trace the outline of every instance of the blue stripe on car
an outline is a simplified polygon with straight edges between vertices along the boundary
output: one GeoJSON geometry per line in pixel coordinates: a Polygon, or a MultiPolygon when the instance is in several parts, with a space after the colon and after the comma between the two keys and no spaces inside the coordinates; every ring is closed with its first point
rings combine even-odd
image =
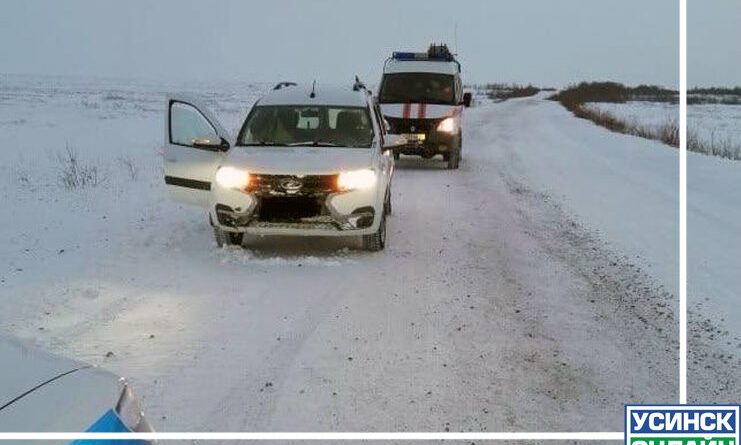
{"type": "MultiPolygon", "coordinates": [[[[132,432],[122,421],[113,409],[109,410],[87,429],[86,432],[103,433],[128,433],[132,432]]],[[[73,441],[70,445],[149,445],[150,441],[138,440],[114,440],[110,439],[104,440],[87,440],[86,439],[73,441]]]]}

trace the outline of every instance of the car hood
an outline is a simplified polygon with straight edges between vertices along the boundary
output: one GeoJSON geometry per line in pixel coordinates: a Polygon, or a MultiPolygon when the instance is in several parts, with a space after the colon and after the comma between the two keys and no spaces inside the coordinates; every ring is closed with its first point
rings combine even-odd
{"type": "Polygon", "coordinates": [[[326,174],[334,174],[339,172],[367,168],[372,166],[372,148],[301,147],[241,147],[237,146],[232,149],[223,164],[244,169],[251,173],[270,174],[313,175],[326,174]]]}
{"type": "Polygon", "coordinates": [[[115,405],[120,389],[118,376],[84,363],[50,354],[31,348],[16,340],[0,337],[0,362],[9,365],[0,367],[0,431],[39,432],[83,432],[115,405]]]}
{"type": "Polygon", "coordinates": [[[46,353],[29,347],[17,340],[5,337],[0,337],[0,362],[11,365],[0,367],[0,407],[10,403],[14,399],[57,376],[90,366],[83,363],[46,353]]]}

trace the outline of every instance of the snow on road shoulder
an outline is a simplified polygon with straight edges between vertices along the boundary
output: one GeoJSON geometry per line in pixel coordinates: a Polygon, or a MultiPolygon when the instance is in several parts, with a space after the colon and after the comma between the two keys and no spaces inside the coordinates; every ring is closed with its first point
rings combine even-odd
{"type": "Polygon", "coordinates": [[[548,194],[563,203],[566,210],[625,254],[642,263],[661,284],[676,295],[678,282],[678,156],[676,150],[656,142],[610,132],[587,121],[576,119],[557,102],[543,101],[541,97],[504,102],[491,109],[487,126],[481,126],[482,138],[499,148],[490,152],[499,165],[505,166],[507,174],[548,194]]]}
{"type": "MultiPolygon", "coordinates": [[[[676,299],[678,294],[678,151],[658,142],[612,133],[587,121],[575,119],[558,104],[525,99],[501,104],[491,111],[492,138],[496,140],[505,135],[505,142],[498,153],[499,164],[506,166],[507,174],[556,198],[571,215],[629,259],[639,265],[676,299]],[[524,115],[513,110],[524,107],[537,107],[527,120],[512,121],[524,115]],[[509,133],[513,127],[523,129],[509,133]]],[[[741,287],[741,258],[736,254],[741,248],[741,215],[735,203],[741,193],[741,169],[738,162],[692,153],[688,153],[688,286],[690,355],[689,366],[690,396],[699,401],[725,400],[726,394],[741,391],[736,382],[741,381],[741,321],[731,315],[741,310],[737,292],[741,287]]],[[[663,105],[659,108],[665,112],[671,108],[663,105]]]]}
{"type": "Polygon", "coordinates": [[[688,190],[687,195],[688,214],[687,229],[688,257],[688,302],[692,310],[689,321],[694,328],[689,337],[689,397],[699,403],[706,399],[701,388],[719,387],[718,401],[731,400],[725,393],[733,393],[733,389],[741,379],[740,365],[741,337],[741,295],[741,211],[741,162],[688,152],[687,169],[688,190]],[[721,379],[714,379],[709,369],[721,374],[721,379]],[[709,339],[718,349],[707,347],[705,339],[709,339]]]}

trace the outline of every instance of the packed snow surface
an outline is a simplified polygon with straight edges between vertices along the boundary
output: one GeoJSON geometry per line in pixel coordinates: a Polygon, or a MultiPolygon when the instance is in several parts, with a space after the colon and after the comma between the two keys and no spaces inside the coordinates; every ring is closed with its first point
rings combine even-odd
{"type": "MultiPolygon", "coordinates": [[[[570,115],[561,106],[540,96],[477,107],[464,112],[465,155],[459,171],[444,170],[442,161],[403,157],[397,164],[386,251],[365,253],[355,239],[248,238],[245,248],[217,249],[203,210],[181,206],[166,199],[161,170],[164,95],[169,91],[189,90],[207,102],[228,128],[236,128],[254,101],[271,86],[243,83],[175,85],[127,81],[4,77],[0,86],[0,127],[4,217],[0,222],[0,334],[22,337],[47,350],[97,364],[129,378],[159,431],[621,431],[624,402],[669,403],[677,400],[677,151],[658,143],[612,133],[570,115]],[[65,188],[62,179],[71,153],[79,170],[92,177],[84,186],[65,188]]],[[[716,183],[693,184],[713,197],[690,205],[693,221],[703,216],[707,237],[732,235],[694,254],[712,280],[729,279],[735,257],[728,250],[724,267],[712,267],[717,254],[738,240],[738,218],[730,222],[721,211],[740,181],[724,164],[704,163],[704,172],[716,183]]],[[[738,396],[737,350],[717,358],[718,338],[700,328],[695,341],[709,356],[692,371],[704,375],[701,398],[738,396]]],[[[707,329],[739,327],[715,317],[707,329]]],[[[700,310],[723,307],[709,300],[700,310]]],[[[705,288],[701,294],[716,297],[716,288],[705,288]]],[[[731,280],[717,288],[733,289],[731,280]]]]}

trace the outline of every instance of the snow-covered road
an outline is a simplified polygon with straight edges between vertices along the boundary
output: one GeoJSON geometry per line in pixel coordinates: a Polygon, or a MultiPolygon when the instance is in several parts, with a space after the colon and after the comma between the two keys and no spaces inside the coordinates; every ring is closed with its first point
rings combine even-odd
{"type": "MultiPolygon", "coordinates": [[[[361,252],[353,240],[264,238],[247,240],[248,248],[216,249],[203,212],[167,201],[154,148],[161,137],[162,115],[150,110],[119,111],[106,119],[82,115],[58,128],[30,111],[24,122],[3,124],[13,151],[4,155],[7,181],[2,207],[13,210],[0,229],[11,236],[0,245],[4,270],[0,290],[0,332],[26,338],[47,349],[101,365],[129,378],[144,401],[149,416],[159,431],[446,431],[620,431],[625,402],[671,403],[677,398],[675,263],[667,263],[676,244],[676,152],[654,143],[611,133],[572,117],[556,103],[531,98],[481,106],[466,112],[464,160],[459,171],[444,170],[441,162],[404,158],[397,164],[387,251],[375,254],[361,252]],[[99,159],[108,178],[100,187],[66,191],[27,172],[32,167],[53,173],[54,164],[23,153],[40,134],[46,148],[59,149],[72,137],[86,159],[99,159]],[[116,159],[130,154],[140,172],[127,178],[116,159]]],[[[226,115],[232,125],[245,108],[237,106],[226,115]]]]}

